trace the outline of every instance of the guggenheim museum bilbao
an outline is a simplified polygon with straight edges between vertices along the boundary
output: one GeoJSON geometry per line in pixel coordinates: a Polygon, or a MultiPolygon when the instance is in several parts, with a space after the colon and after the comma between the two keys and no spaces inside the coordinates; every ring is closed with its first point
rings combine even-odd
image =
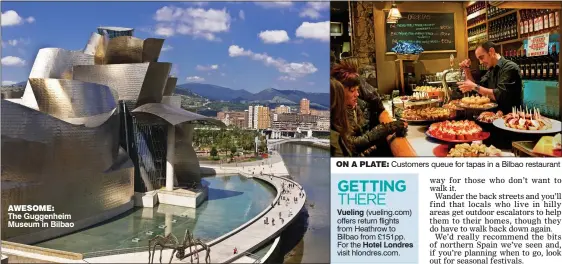
{"type": "Polygon", "coordinates": [[[22,98],[1,100],[1,150],[2,226],[1,239],[21,243],[34,243],[81,229],[102,222],[133,208],[135,193],[145,193],[161,189],[173,190],[174,186],[194,190],[201,188],[200,168],[192,144],[194,127],[196,123],[223,126],[222,122],[181,109],[179,96],[173,96],[177,79],[169,76],[172,64],[157,61],[165,40],[150,38],[144,40],[133,37],[133,29],[101,27],[92,35],[83,51],[72,51],[55,48],[44,48],[39,50],[35,60],[22,98]],[[69,228],[34,227],[30,228],[8,228],[8,205],[52,205],[58,214],[70,214],[75,227],[69,228]]]}

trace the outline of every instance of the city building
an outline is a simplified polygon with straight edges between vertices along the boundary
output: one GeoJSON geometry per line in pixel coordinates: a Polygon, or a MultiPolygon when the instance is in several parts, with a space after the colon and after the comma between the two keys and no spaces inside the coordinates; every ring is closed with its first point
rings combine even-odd
{"type": "Polygon", "coordinates": [[[254,106],[251,106],[251,104],[248,108],[248,117],[247,119],[248,123],[247,127],[250,128],[254,128],[254,118],[255,114],[254,110],[254,106]]]}
{"type": "Polygon", "coordinates": [[[270,112],[269,107],[260,106],[258,109],[258,123],[256,128],[259,129],[265,129],[269,128],[271,124],[270,121],[270,112]]]}
{"type": "Polygon", "coordinates": [[[324,117],[328,117],[329,119],[330,115],[330,111],[326,110],[322,110],[310,109],[310,114],[315,116],[324,117]]]}
{"type": "Polygon", "coordinates": [[[302,114],[298,115],[298,122],[301,123],[316,123],[317,121],[317,120],[321,117],[308,114],[302,114]]]}
{"type": "Polygon", "coordinates": [[[248,127],[255,129],[266,129],[270,127],[271,123],[271,118],[272,120],[271,113],[269,107],[258,105],[254,105],[256,106],[249,106],[248,113],[248,127]]]}
{"type": "Polygon", "coordinates": [[[299,114],[297,113],[285,113],[283,114],[278,114],[277,121],[280,122],[285,122],[298,123],[299,121],[299,117],[298,119],[299,114]]]}
{"type": "Polygon", "coordinates": [[[319,118],[316,123],[316,127],[318,130],[329,131],[330,127],[330,122],[329,118],[319,118]]]}
{"type": "Polygon", "coordinates": [[[277,114],[289,113],[291,112],[291,108],[289,106],[281,105],[276,107],[274,112],[277,114]]]}
{"type": "Polygon", "coordinates": [[[247,110],[243,111],[245,112],[222,112],[222,111],[217,113],[217,119],[223,122],[226,126],[232,125],[241,128],[246,128],[247,126],[246,117],[247,119],[247,110]]]}
{"type": "Polygon", "coordinates": [[[248,113],[250,113],[249,110],[245,110],[244,113],[244,119],[245,125],[244,123],[242,127],[247,128],[249,128],[249,121],[248,121],[251,115],[248,113]]]}
{"type": "Polygon", "coordinates": [[[306,115],[310,114],[310,101],[308,99],[304,98],[300,100],[300,114],[306,115]]]}

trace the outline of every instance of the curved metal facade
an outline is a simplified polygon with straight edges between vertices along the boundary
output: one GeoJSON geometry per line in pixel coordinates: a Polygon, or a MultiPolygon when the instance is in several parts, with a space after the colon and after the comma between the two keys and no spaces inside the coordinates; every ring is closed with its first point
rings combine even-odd
{"type": "Polygon", "coordinates": [[[160,103],[162,99],[163,93],[169,73],[171,69],[171,63],[156,62],[156,63],[123,64],[103,65],[74,66],[73,70],[73,78],[77,80],[105,85],[117,91],[118,99],[132,104],[129,105],[133,109],[143,104],[150,103],[160,103]]]}
{"type": "Polygon", "coordinates": [[[104,114],[111,111],[116,108],[116,102],[109,87],[97,84],[84,82],[75,80],[47,79],[37,78],[29,78],[29,83],[35,96],[40,111],[63,120],[69,118],[79,118],[104,114]]]}
{"type": "MultiPolygon", "coordinates": [[[[73,223],[105,214],[130,202],[133,195],[133,167],[128,156],[119,149],[119,114],[113,113],[102,125],[95,127],[88,127],[73,125],[46,114],[9,101],[3,101],[1,105],[2,163],[2,239],[19,242],[32,243],[43,237],[34,234],[49,228],[8,228],[6,216],[8,205],[29,204],[53,204],[56,213],[71,214],[73,223]]],[[[115,215],[107,214],[102,220],[115,215]]],[[[72,231],[59,229],[55,231],[72,231]]]]}
{"type": "MultiPolygon", "coordinates": [[[[77,51],[69,51],[58,48],[45,48],[39,50],[29,76],[31,78],[43,78],[66,79],[71,79],[73,66],[78,65],[94,65],[94,56],[77,51]]],[[[22,103],[34,109],[38,109],[35,96],[34,96],[33,91],[28,82],[22,98],[22,103]]]]}

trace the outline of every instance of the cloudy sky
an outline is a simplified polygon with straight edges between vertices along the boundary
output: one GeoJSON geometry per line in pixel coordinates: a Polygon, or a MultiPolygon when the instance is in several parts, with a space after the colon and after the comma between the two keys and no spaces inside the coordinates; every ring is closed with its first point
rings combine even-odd
{"type": "Polygon", "coordinates": [[[2,2],[2,83],[7,84],[26,80],[33,64],[38,48],[57,47],[69,50],[83,50],[90,35],[98,26],[118,26],[135,28],[135,37],[144,38],[154,37],[166,39],[159,61],[174,63],[172,74],[178,77],[178,83],[195,82],[212,84],[255,92],[271,87],[279,89],[295,89],[310,92],[328,92],[329,50],[329,2],[324,2],[123,2],[2,2]]]}

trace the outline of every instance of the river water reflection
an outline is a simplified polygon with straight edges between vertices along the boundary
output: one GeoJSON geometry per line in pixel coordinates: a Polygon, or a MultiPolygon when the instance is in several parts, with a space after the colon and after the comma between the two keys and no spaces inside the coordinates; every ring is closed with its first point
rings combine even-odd
{"type": "Polygon", "coordinates": [[[301,240],[285,258],[285,263],[329,263],[330,233],[330,197],[329,193],[330,189],[330,153],[326,150],[309,147],[309,146],[286,143],[275,148],[281,155],[288,169],[294,180],[303,186],[307,193],[308,225],[308,229],[301,240]]]}

